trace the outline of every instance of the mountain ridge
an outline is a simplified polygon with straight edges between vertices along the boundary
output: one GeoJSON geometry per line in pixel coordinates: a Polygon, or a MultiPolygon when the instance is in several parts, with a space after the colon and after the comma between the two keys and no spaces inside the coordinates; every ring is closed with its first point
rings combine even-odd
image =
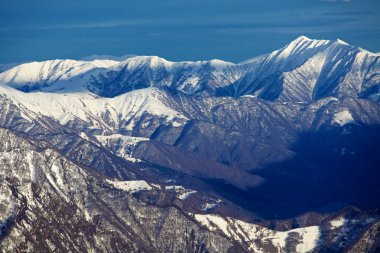
{"type": "Polygon", "coordinates": [[[23,64],[0,74],[0,141],[0,162],[3,168],[0,172],[0,251],[14,251],[18,249],[48,251],[70,249],[74,251],[101,251],[160,252],[164,251],[207,252],[336,252],[363,249],[375,251],[380,238],[379,223],[380,192],[378,185],[380,159],[376,148],[380,145],[380,76],[379,57],[340,41],[313,40],[302,36],[279,50],[239,65],[218,60],[191,62],[171,62],[156,56],[130,57],[123,61],[89,59],[92,61],[56,60],[23,64]],[[63,230],[66,238],[59,237],[63,230]]]}
{"type": "Polygon", "coordinates": [[[340,40],[314,40],[301,36],[284,47],[269,54],[257,57],[245,62],[238,64],[231,63],[219,60],[171,62],[156,56],[140,56],[130,57],[123,61],[101,60],[95,60],[90,62],[69,60],[56,60],[23,64],[15,67],[0,74],[0,82],[24,91],[69,92],[89,91],[101,96],[112,97],[136,89],[151,87],[172,87],[188,94],[212,96],[227,96],[238,97],[246,95],[253,95],[266,100],[291,101],[309,101],[328,96],[339,97],[343,96],[368,98],[376,101],[379,97],[380,63],[379,56],[362,49],[350,45],[340,40]],[[27,73],[31,67],[35,68],[34,74],[27,73]]]}

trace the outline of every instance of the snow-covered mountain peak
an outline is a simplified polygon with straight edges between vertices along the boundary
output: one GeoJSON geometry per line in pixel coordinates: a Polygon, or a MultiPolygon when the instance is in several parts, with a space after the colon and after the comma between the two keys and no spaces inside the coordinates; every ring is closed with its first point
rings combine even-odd
{"type": "Polygon", "coordinates": [[[173,63],[163,58],[156,56],[135,56],[127,59],[119,64],[119,67],[123,68],[123,67],[127,66],[128,69],[132,69],[138,67],[143,67],[141,66],[147,67],[153,69],[160,67],[169,67],[173,65],[173,63]]]}
{"type": "Polygon", "coordinates": [[[221,71],[225,69],[229,66],[231,65],[235,65],[234,63],[228,62],[222,60],[216,59],[214,59],[209,61],[210,66],[211,66],[216,69],[216,70],[221,71]]]}
{"type": "Polygon", "coordinates": [[[303,35],[302,35],[298,37],[298,39],[303,40],[313,40],[308,37],[303,35]]]}
{"type": "Polygon", "coordinates": [[[135,56],[129,58],[121,63],[120,66],[124,66],[128,65],[131,68],[138,66],[144,66],[149,67],[152,69],[160,67],[170,68],[175,66],[177,67],[187,67],[200,68],[203,66],[209,65],[210,66],[217,70],[221,70],[225,69],[229,65],[234,65],[234,63],[228,62],[222,60],[216,59],[205,61],[187,61],[173,62],[157,56],[135,56]]]}
{"type": "Polygon", "coordinates": [[[341,39],[336,39],[336,42],[342,45],[344,45],[348,46],[349,44],[344,41],[340,40],[341,39]]]}
{"type": "Polygon", "coordinates": [[[138,56],[130,57],[123,61],[118,61],[106,59],[97,59],[90,61],[60,60],[26,63],[0,73],[0,82],[25,92],[44,91],[56,93],[79,92],[92,92],[103,97],[114,97],[134,90],[152,87],[170,87],[188,94],[237,97],[247,95],[254,95],[264,99],[288,101],[308,101],[327,96],[334,96],[338,97],[351,96],[377,97],[377,85],[380,78],[378,56],[367,51],[350,45],[338,39],[334,40],[316,40],[301,36],[284,47],[269,54],[257,57],[245,62],[237,64],[216,59],[205,61],[192,61],[172,62],[157,56],[138,56]]]}
{"type": "Polygon", "coordinates": [[[294,42],[296,42],[309,41],[313,40],[307,37],[302,35],[303,36],[300,36],[293,41],[294,42]]]}
{"type": "Polygon", "coordinates": [[[323,51],[328,50],[339,47],[343,47],[349,49],[357,49],[357,48],[339,39],[331,40],[327,40],[311,39],[304,36],[301,36],[296,39],[284,47],[272,53],[275,56],[281,58],[287,58],[293,55],[298,55],[303,54],[307,52],[317,53],[323,51]]]}
{"type": "Polygon", "coordinates": [[[241,64],[241,66],[247,67],[248,73],[243,76],[230,92],[233,96],[237,97],[249,94],[254,95],[260,98],[270,100],[293,101],[309,101],[331,96],[342,98],[343,97],[364,97],[377,100],[378,94],[378,85],[380,78],[380,63],[378,55],[373,54],[338,39],[334,40],[317,40],[311,39],[301,36],[282,48],[267,55],[254,58],[241,64]]]}
{"type": "Polygon", "coordinates": [[[108,59],[103,60],[95,59],[97,60],[90,61],[88,61],[96,67],[99,68],[108,68],[115,65],[120,63],[119,61],[111,60],[106,60],[108,59]]]}
{"type": "MultiPolygon", "coordinates": [[[[324,50],[328,47],[334,44],[334,41],[329,40],[325,40],[311,39],[305,36],[300,36],[288,44],[281,48],[271,53],[246,60],[240,63],[240,65],[251,64],[259,64],[263,61],[273,60],[278,61],[290,60],[292,56],[298,57],[306,52],[312,52],[313,54],[324,50]]],[[[340,41],[342,45],[349,45],[341,40],[335,40],[340,41]]]]}
{"type": "Polygon", "coordinates": [[[281,56],[281,58],[285,58],[290,56],[291,55],[298,54],[311,49],[322,48],[328,44],[331,44],[331,41],[327,40],[316,40],[310,39],[304,36],[301,36],[293,41],[283,48],[274,52],[280,52],[279,56],[281,56]]]}

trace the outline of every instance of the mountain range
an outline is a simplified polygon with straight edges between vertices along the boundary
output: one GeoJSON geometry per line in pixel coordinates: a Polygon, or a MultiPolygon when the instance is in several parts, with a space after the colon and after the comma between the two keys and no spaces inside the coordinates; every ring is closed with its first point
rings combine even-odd
{"type": "Polygon", "coordinates": [[[314,40],[301,36],[279,50],[237,64],[218,60],[190,62],[171,62],[156,56],[130,56],[121,58],[93,57],[80,60],[53,60],[0,66],[0,139],[3,144],[0,148],[1,169],[0,174],[0,251],[9,252],[37,251],[42,252],[139,252],[343,252],[376,252],[380,244],[380,194],[379,183],[380,105],[380,56],[338,40],[314,40]]]}

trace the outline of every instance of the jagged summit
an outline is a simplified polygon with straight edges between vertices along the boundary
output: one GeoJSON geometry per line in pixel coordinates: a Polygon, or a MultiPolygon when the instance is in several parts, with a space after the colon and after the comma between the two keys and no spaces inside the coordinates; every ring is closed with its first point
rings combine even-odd
{"type": "Polygon", "coordinates": [[[306,36],[302,35],[300,36],[295,40],[313,40],[311,39],[306,36]]]}
{"type": "Polygon", "coordinates": [[[311,39],[305,36],[300,36],[292,41],[288,44],[281,48],[271,53],[269,53],[265,55],[252,58],[248,60],[246,60],[239,64],[245,64],[255,62],[259,59],[261,59],[269,55],[285,58],[292,54],[295,54],[300,53],[303,51],[315,48],[322,48],[322,46],[330,45],[330,46],[336,42],[343,45],[348,45],[347,43],[342,41],[338,39],[334,40],[327,40],[311,39]]]}
{"type": "Polygon", "coordinates": [[[22,64],[0,73],[0,82],[26,92],[38,91],[55,92],[92,92],[100,96],[113,97],[133,90],[151,87],[170,87],[190,95],[209,96],[223,96],[238,97],[246,95],[253,95],[266,100],[291,101],[300,101],[307,102],[330,96],[339,98],[344,97],[360,97],[378,100],[379,96],[379,56],[362,49],[350,45],[340,40],[316,40],[301,36],[282,48],[271,53],[237,64],[215,59],[207,61],[191,61],[173,62],[157,56],[132,56],[120,61],[101,59],[89,61],[61,60],[55,60],[22,64]]]}
{"type": "Polygon", "coordinates": [[[223,93],[235,97],[239,97],[249,94],[266,100],[293,101],[307,102],[330,96],[339,98],[346,97],[364,97],[377,100],[379,92],[379,57],[366,51],[348,44],[340,40],[314,40],[301,36],[282,48],[264,56],[257,57],[243,63],[248,71],[235,83],[224,88],[223,93]]]}
{"type": "Polygon", "coordinates": [[[336,40],[339,44],[346,45],[350,45],[348,43],[342,40],[338,39],[336,40]]]}

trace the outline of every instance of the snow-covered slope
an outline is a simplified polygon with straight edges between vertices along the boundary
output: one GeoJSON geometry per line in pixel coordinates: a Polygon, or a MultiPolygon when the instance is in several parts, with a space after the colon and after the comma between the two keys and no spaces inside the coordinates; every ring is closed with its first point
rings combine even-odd
{"type": "Polygon", "coordinates": [[[340,40],[315,40],[302,36],[284,47],[269,54],[257,57],[239,64],[235,64],[218,60],[191,62],[171,62],[156,56],[143,56],[129,57],[123,61],[103,60],[84,61],[60,60],[22,64],[0,74],[0,82],[24,91],[73,92],[88,90],[100,96],[113,97],[133,90],[151,87],[170,87],[188,94],[227,96],[238,97],[250,94],[268,100],[289,101],[313,101],[325,97],[356,97],[369,98],[376,101],[379,99],[380,65],[379,55],[371,53],[363,49],[352,46],[340,40]]]}
{"type": "Polygon", "coordinates": [[[370,224],[374,224],[375,219],[366,217],[345,218],[344,216],[339,216],[319,226],[310,226],[283,231],[278,231],[266,228],[259,225],[246,222],[228,217],[223,217],[216,215],[212,215],[194,214],[195,219],[212,231],[219,231],[227,236],[236,240],[245,245],[253,252],[295,252],[299,253],[314,252],[341,252],[349,243],[346,243],[359,235],[354,230],[355,227],[366,227],[370,224]]]}
{"type": "Polygon", "coordinates": [[[377,98],[379,91],[378,84],[380,80],[380,59],[378,56],[360,48],[354,47],[340,40],[331,41],[327,40],[314,40],[301,36],[283,48],[267,55],[255,58],[243,63],[250,71],[232,87],[236,96],[240,96],[246,94],[253,94],[261,98],[270,100],[291,101],[310,101],[329,96],[340,97],[368,97],[377,98]]]}
{"type": "Polygon", "coordinates": [[[145,113],[151,114],[165,119],[169,122],[176,124],[176,119],[182,122],[187,118],[163,104],[160,98],[161,94],[160,90],[153,88],[138,90],[124,94],[114,98],[102,98],[88,92],[68,93],[45,93],[41,92],[29,93],[25,93],[6,86],[0,86],[0,92],[21,106],[36,114],[30,115],[26,117],[32,120],[39,115],[47,116],[59,121],[60,124],[64,125],[71,121],[80,120],[102,128],[115,130],[119,126],[120,122],[127,121],[129,125],[124,126],[127,131],[133,128],[134,121],[141,117],[145,113]]]}
{"type": "Polygon", "coordinates": [[[81,75],[98,68],[108,68],[120,62],[109,60],[80,61],[72,60],[50,60],[51,61],[25,63],[14,67],[2,73],[0,77],[0,82],[26,92],[51,88],[55,91],[62,89],[69,90],[80,90],[80,86],[78,80],[83,77],[81,75]],[[55,84],[56,87],[50,87],[55,84]]]}
{"type": "Polygon", "coordinates": [[[174,63],[155,56],[140,56],[138,57],[131,57],[121,62],[112,60],[74,61],[76,60],[55,60],[43,62],[34,62],[20,65],[13,68],[0,74],[0,82],[23,91],[74,92],[89,90],[99,95],[107,97],[111,97],[122,94],[128,91],[155,86],[174,86],[178,89],[187,93],[204,92],[204,89],[214,89],[219,86],[229,84],[235,81],[240,76],[234,69],[234,64],[216,60],[197,62],[182,62],[174,63]]]}
{"type": "Polygon", "coordinates": [[[120,64],[91,77],[87,85],[88,89],[102,96],[112,97],[132,90],[150,87],[172,87],[188,94],[201,93],[199,94],[209,93],[213,93],[216,88],[230,84],[236,81],[241,74],[238,67],[231,63],[218,60],[191,62],[171,62],[155,56],[140,56],[128,59],[120,64]]]}
{"type": "Polygon", "coordinates": [[[249,249],[255,252],[266,252],[271,248],[275,248],[279,252],[287,252],[287,249],[294,248],[294,252],[304,253],[305,252],[312,252],[317,247],[320,231],[319,226],[313,226],[295,229],[287,231],[275,231],[256,225],[226,217],[222,217],[214,215],[204,215],[196,214],[195,219],[199,221],[208,228],[213,231],[220,230],[226,235],[249,245],[249,249]],[[292,237],[297,240],[292,241],[292,237]]]}

